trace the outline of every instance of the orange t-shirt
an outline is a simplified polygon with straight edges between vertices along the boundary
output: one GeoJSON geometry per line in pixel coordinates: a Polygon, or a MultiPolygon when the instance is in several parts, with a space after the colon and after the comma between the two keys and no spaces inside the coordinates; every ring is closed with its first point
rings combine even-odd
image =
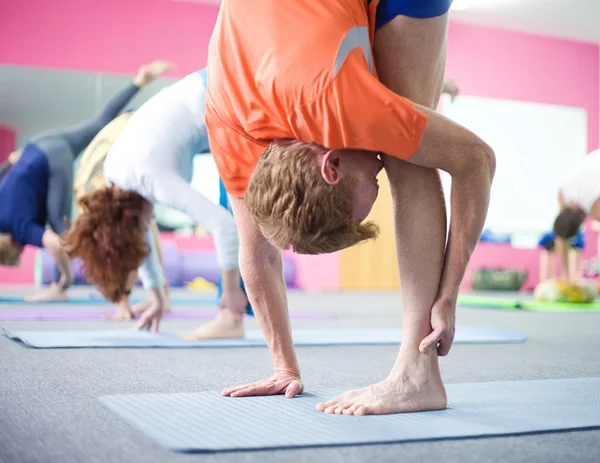
{"type": "Polygon", "coordinates": [[[405,159],[413,155],[418,148],[427,120],[426,116],[415,109],[412,102],[395,94],[377,80],[371,44],[374,34],[374,15],[378,1],[356,0],[223,0],[209,45],[206,120],[211,150],[221,177],[228,192],[240,197],[244,196],[251,174],[261,154],[274,138],[289,138],[316,143],[331,149],[349,148],[370,150],[405,159]]]}

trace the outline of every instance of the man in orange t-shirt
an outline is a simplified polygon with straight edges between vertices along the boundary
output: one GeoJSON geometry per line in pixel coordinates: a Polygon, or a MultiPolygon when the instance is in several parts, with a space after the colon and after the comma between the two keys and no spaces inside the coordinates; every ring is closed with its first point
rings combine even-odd
{"type": "Polygon", "coordinates": [[[439,372],[438,355],[447,355],[453,339],[455,306],[459,285],[486,218],[495,159],[490,148],[472,133],[434,112],[442,88],[448,11],[451,0],[344,0],[283,2],[275,0],[229,0],[223,1],[209,48],[206,119],[211,149],[231,202],[240,229],[240,269],[275,362],[275,374],[267,380],[223,390],[229,396],[281,394],[292,397],[303,390],[288,319],[280,250],[287,248],[310,254],[336,251],[377,235],[377,226],[364,222],[377,196],[377,175],[384,166],[390,181],[395,209],[399,269],[403,285],[403,340],[397,363],[386,380],[370,387],[348,393],[317,406],[327,413],[379,414],[446,408],[445,390],[439,372]],[[452,219],[447,246],[444,201],[437,169],[448,171],[453,177],[452,219]]]}

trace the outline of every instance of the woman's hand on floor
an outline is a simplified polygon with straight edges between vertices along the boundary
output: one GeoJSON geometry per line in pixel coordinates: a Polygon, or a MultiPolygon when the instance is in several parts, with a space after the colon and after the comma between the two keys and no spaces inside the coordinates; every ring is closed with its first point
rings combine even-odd
{"type": "Polygon", "coordinates": [[[156,334],[159,330],[160,321],[164,312],[170,310],[168,299],[163,288],[158,289],[153,289],[152,294],[148,308],[142,313],[140,319],[134,328],[137,330],[150,330],[156,334]]]}

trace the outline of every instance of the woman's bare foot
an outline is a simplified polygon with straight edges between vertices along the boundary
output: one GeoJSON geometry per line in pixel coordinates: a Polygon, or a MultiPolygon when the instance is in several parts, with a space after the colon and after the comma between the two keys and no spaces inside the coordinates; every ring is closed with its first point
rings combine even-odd
{"type": "Polygon", "coordinates": [[[238,339],[244,337],[243,319],[243,315],[234,313],[228,310],[221,310],[215,319],[201,326],[195,330],[180,336],[180,339],[191,341],[213,339],[238,339]]]}
{"type": "MultiPolygon", "coordinates": [[[[150,307],[152,303],[152,299],[148,299],[136,305],[135,305],[133,309],[133,313],[136,315],[143,313],[150,307]]],[[[168,300],[165,304],[165,308],[163,310],[163,314],[166,313],[170,313],[172,310],[171,305],[169,301],[168,300]]]]}
{"type": "Polygon", "coordinates": [[[347,392],[324,403],[317,404],[317,410],[333,414],[355,415],[403,413],[446,409],[447,399],[445,389],[441,378],[436,352],[425,354],[412,352],[406,355],[401,351],[397,364],[399,368],[394,368],[388,377],[379,383],[360,389],[347,392]]]}
{"type": "Polygon", "coordinates": [[[116,309],[115,313],[105,315],[104,319],[112,321],[128,321],[136,317],[132,311],[128,300],[120,302],[116,305],[116,309]]]}
{"type": "Polygon", "coordinates": [[[43,290],[34,294],[31,296],[24,297],[26,302],[42,302],[59,301],[63,301],[67,300],[67,295],[65,291],[59,287],[56,283],[52,283],[52,284],[43,290]]]}
{"type": "Polygon", "coordinates": [[[133,83],[139,87],[142,87],[150,83],[159,77],[164,73],[170,70],[176,66],[172,63],[165,60],[156,60],[152,62],[147,64],[140,67],[136,76],[133,83]]]}

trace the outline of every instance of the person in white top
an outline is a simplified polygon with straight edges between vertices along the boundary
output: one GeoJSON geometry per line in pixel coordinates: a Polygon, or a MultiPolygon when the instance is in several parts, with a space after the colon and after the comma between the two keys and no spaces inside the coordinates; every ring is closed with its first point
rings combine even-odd
{"type": "Polygon", "coordinates": [[[570,274],[568,269],[573,267],[568,264],[568,252],[569,242],[578,232],[586,217],[590,216],[600,221],[600,148],[590,153],[578,163],[570,175],[560,187],[558,197],[560,212],[555,220],[553,229],[556,236],[556,243],[561,265],[561,279],[572,280],[575,276],[570,274]]]}
{"type": "Polygon", "coordinates": [[[107,154],[103,169],[107,186],[80,197],[81,213],[65,239],[70,255],[80,258],[84,264],[86,280],[98,285],[104,296],[115,303],[122,300],[136,275],[138,268],[144,288],[150,291],[151,298],[136,327],[157,332],[162,314],[168,306],[163,271],[149,225],[153,216],[153,204],[159,203],[184,213],[213,236],[218,262],[222,271],[221,311],[214,321],[185,336],[190,339],[225,338],[243,337],[242,321],[248,302],[241,287],[238,266],[238,232],[234,218],[229,211],[207,199],[190,185],[193,172],[193,159],[196,154],[209,151],[204,116],[206,74],[204,70],[191,74],[159,92],[135,112],[107,154]]]}

